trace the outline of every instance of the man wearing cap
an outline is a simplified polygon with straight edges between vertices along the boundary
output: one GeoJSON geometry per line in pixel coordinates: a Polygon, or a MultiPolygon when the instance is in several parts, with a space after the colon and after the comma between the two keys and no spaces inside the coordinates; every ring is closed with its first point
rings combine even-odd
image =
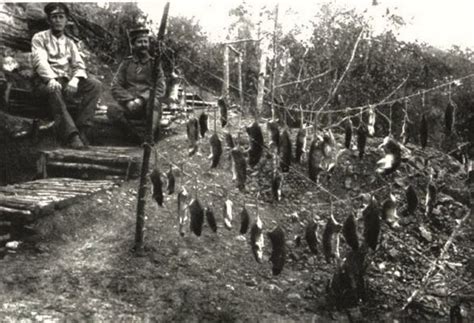
{"type": "Polygon", "coordinates": [[[73,40],[64,34],[69,15],[69,8],[63,3],[48,3],[44,8],[50,28],[49,30],[39,32],[34,35],[32,39],[33,64],[36,75],[35,82],[36,93],[41,97],[46,98],[57,127],[58,135],[68,147],[80,149],[88,145],[88,136],[95,110],[101,91],[101,83],[87,74],[85,65],[76,45],[73,40]],[[81,99],[77,114],[74,119],[67,109],[66,102],[75,96],[81,99]]]}
{"type": "MultiPolygon", "coordinates": [[[[153,61],[149,52],[149,30],[144,28],[133,30],[129,33],[132,47],[132,56],[126,57],[119,67],[117,72],[112,82],[112,95],[118,103],[117,105],[112,105],[108,107],[108,117],[115,125],[119,127],[136,143],[143,143],[144,138],[144,134],[139,132],[130,122],[131,119],[145,119],[146,115],[146,106],[153,86],[152,81],[152,73],[153,61]]],[[[160,64],[159,63],[157,74],[157,83],[153,116],[154,134],[156,138],[159,120],[159,114],[160,98],[165,94],[165,78],[160,64]]]]}

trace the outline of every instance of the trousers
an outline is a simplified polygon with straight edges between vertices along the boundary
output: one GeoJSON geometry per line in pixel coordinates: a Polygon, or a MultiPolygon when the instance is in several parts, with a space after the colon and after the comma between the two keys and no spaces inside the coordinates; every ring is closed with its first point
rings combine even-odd
{"type": "MultiPolygon", "coordinates": [[[[135,137],[139,137],[143,138],[145,134],[141,132],[135,127],[130,123],[130,120],[146,120],[146,103],[143,106],[130,109],[123,104],[118,104],[112,104],[108,106],[107,112],[107,116],[111,121],[114,125],[118,127],[128,135],[135,137]]],[[[160,112],[158,108],[153,109],[153,133],[154,137],[159,136],[159,128],[160,112]]]]}
{"type": "Polygon", "coordinates": [[[63,85],[62,90],[57,90],[52,92],[48,92],[46,83],[42,82],[36,82],[34,91],[38,97],[46,100],[48,104],[49,113],[54,119],[58,137],[64,140],[68,140],[73,134],[78,134],[80,129],[86,128],[92,126],[92,121],[101,92],[102,85],[100,81],[90,76],[87,79],[81,78],[78,84],[78,89],[73,98],[68,97],[64,91],[68,81],[65,77],[57,80],[63,85]],[[79,99],[79,103],[77,112],[73,118],[67,106],[73,99],[79,99]]]}

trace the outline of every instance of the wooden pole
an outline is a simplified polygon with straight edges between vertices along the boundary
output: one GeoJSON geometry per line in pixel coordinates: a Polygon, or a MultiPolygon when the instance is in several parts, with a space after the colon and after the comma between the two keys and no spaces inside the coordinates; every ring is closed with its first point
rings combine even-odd
{"type": "Polygon", "coordinates": [[[243,85],[242,66],[242,53],[239,52],[238,55],[238,84],[239,90],[240,104],[242,112],[244,111],[244,100],[243,85]]]}
{"type": "Polygon", "coordinates": [[[275,120],[276,116],[276,112],[274,103],[275,91],[275,78],[277,66],[277,35],[278,19],[279,5],[277,4],[275,8],[274,24],[273,39],[273,62],[272,66],[271,83],[270,85],[271,87],[270,91],[271,95],[271,102],[272,120],[275,120]]]}
{"type": "Polygon", "coordinates": [[[260,39],[242,39],[238,40],[228,41],[224,42],[224,44],[236,44],[246,42],[258,42],[262,40],[260,39]]]}
{"type": "MultiPolygon", "coordinates": [[[[236,48],[229,44],[227,44],[227,47],[233,52],[237,55],[238,61],[238,87],[240,103],[241,110],[243,113],[244,105],[244,97],[243,88],[242,81],[243,83],[242,68],[242,52],[238,51],[236,48]]],[[[230,83],[229,86],[230,88],[230,83]]]]}
{"type": "Polygon", "coordinates": [[[260,67],[258,79],[258,87],[257,96],[256,107],[257,113],[261,113],[263,108],[264,86],[266,74],[266,54],[262,51],[260,58],[260,67]]]}
{"type": "Polygon", "coordinates": [[[229,97],[229,52],[229,46],[225,44],[224,50],[223,65],[224,75],[224,79],[222,93],[223,98],[227,101],[228,101],[229,97]]]}
{"type": "MultiPolygon", "coordinates": [[[[258,81],[257,95],[256,102],[256,109],[255,114],[257,115],[261,114],[263,108],[264,88],[265,84],[266,68],[266,52],[265,45],[266,47],[266,42],[262,40],[259,44],[260,50],[259,68],[258,81]]],[[[260,18],[258,30],[258,38],[260,37],[262,25],[263,16],[263,10],[260,14],[260,18]]]]}
{"type": "MultiPolygon", "coordinates": [[[[161,50],[158,50],[153,60],[152,81],[153,86],[147,103],[147,111],[146,128],[147,130],[144,147],[142,165],[140,177],[140,182],[138,191],[137,204],[135,243],[135,252],[143,252],[145,219],[144,212],[146,201],[145,201],[147,189],[146,185],[149,166],[149,162],[153,141],[153,112],[155,104],[155,98],[157,86],[157,72],[160,62],[160,58],[161,50]]],[[[170,3],[168,1],[165,5],[159,31],[157,38],[159,43],[163,39],[165,32],[170,3]]]]}

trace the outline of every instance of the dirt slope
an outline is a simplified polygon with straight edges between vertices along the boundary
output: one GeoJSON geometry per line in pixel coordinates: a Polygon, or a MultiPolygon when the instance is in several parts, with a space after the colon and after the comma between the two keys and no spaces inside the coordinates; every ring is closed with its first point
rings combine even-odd
{"type": "MultiPolygon", "coordinates": [[[[326,298],[326,286],[334,271],[334,265],[327,264],[321,256],[312,256],[304,240],[298,247],[294,238],[302,236],[311,211],[322,227],[330,213],[328,190],[341,199],[353,197],[353,204],[334,202],[335,217],[340,221],[344,220],[351,207],[359,209],[362,203],[361,194],[373,190],[380,201],[388,197],[387,180],[374,174],[375,161],[382,156],[376,149],[381,140],[369,140],[368,157],[360,161],[351,153],[345,154],[330,181],[323,179],[319,188],[305,179],[305,167],[297,164],[285,177],[282,202],[272,203],[269,192],[269,162],[262,162],[250,176],[245,194],[235,189],[226,154],[216,170],[209,170],[207,138],[200,143],[200,154],[187,158],[187,146],[183,124],[157,146],[161,156],[158,162],[163,172],[169,168],[169,161],[178,164],[185,162],[184,171],[192,176],[183,178],[189,191],[194,194],[193,183],[197,182],[197,195],[203,205],[212,204],[218,223],[218,231],[215,235],[205,223],[202,237],[196,237],[188,231],[185,237],[179,237],[176,216],[176,195],[166,196],[164,208],[160,208],[149,198],[146,207],[146,253],[140,258],[131,253],[134,236],[137,180],[127,183],[112,191],[102,193],[35,224],[37,235],[24,242],[16,253],[10,253],[0,261],[0,321],[13,321],[24,319],[39,321],[59,320],[122,321],[223,321],[347,321],[347,311],[337,311],[326,298]],[[257,190],[261,192],[259,210],[266,233],[279,224],[286,232],[288,252],[287,262],[281,275],[273,277],[269,261],[270,245],[266,236],[265,262],[258,264],[253,258],[249,244],[249,236],[238,237],[239,213],[245,202],[253,221],[255,217],[255,198],[257,190]],[[234,203],[234,229],[224,229],[222,214],[224,188],[234,203]],[[353,170],[349,189],[344,185],[350,164],[353,170]]],[[[443,186],[432,218],[425,219],[420,205],[415,216],[402,217],[400,229],[394,230],[383,224],[380,249],[372,255],[368,273],[369,296],[367,302],[348,311],[356,321],[370,322],[399,317],[421,320],[446,319],[451,305],[461,301],[464,310],[472,312],[472,300],[462,296],[472,294],[472,269],[473,232],[467,223],[448,252],[447,264],[428,286],[429,295],[416,299],[404,314],[398,312],[414,289],[418,287],[431,262],[436,259],[456,224],[469,210],[464,201],[469,195],[463,183],[464,172],[455,161],[429,148],[423,152],[417,149],[400,170],[391,189],[398,199],[399,213],[403,211],[405,203],[404,186],[411,182],[415,186],[420,202],[424,201],[427,178],[424,174],[423,158],[433,157],[431,164],[440,172],[438,185],[443,186]]],[[[343,256],[348,249],[343,241],[340,249],[343,256]]],[[[231,119],[234,134],[237,117],[231,119]]]]}

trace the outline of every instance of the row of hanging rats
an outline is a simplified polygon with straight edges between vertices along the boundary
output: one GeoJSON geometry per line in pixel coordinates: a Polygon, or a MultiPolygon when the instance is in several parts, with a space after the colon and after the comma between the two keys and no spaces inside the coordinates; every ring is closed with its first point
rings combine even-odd
{"type": "MultiPolygon", "coordinates": [[[[313,136],[309,151],[306,151],[306,130],[302,125],[296,137],[296,152],[294,160],[301,163],[304,159],[303,155],[307,153],[308,173],[310,179],[317,182],[319,173],[324,170],[330,172],[336,164],[337,158],[333,152],[337,146],[331,131],[325,131],[322,136],[313,136]]],[[[230,150],[233,178],[237,183],[238,190],[244,190],[245,185],[247,162],[244,155],[248,155],[248,165],[253,168],[263,155],[264,145],[263,133],[256,119],[246,130],[249,136],[249,149],[245,153],[239,148],[240,139],[236,145],[229,131],[224,134],[227,146],[230,150]]],[[[329,262],[334,256],[334,235],[342,232],[345,240],[354,250],[358,248],[358,238],[354,215],[350,214],[343,225],[338,224],[332,215],[327,222],[323,230],[322,239],[318,238],[318,225],[312,220],[307,224],[304,236],[312,253],[317,253],[317,246],[320,239],[325,258],[329,262]]],[[[216,218],[211,207],[207,206],[203,208],[196,195],[191,198],[184,185],[177,194],[179,232],[183,236],[186,222],[190,221],[190,230],[200,237],[205,218],[212,231],[217,232],[216,218]]],[[[363,211],[365,244],[375,250],[380,230],[380,217],[386,220],[393,225],[397,224],[396,198],[391,194],[381,207],[373,196],[363,211]]],[[[287,127],[280,133],[277,123],[273,120],[266,123],[270,141],[269,147],[282,172],[288,172],[292,161],[290,133],[287,127]]],[[[244,205],[240,214],[240,234],[245,235],[250,230],[250,241],[251,249],[256,260],[262,262],[264,245],[263,224],[258,213],[258,203],[256,219],[250,228],[250,215],[244,205]]],[[[401,164],[401,148],[397,141],[388,135],[380,147],[384,149],[386,155],[377,164],[377,172],[387,175],[393,173],[401,164]]],[[[285,232],[278,226],[267,234],[272,244],[272,252],[269,260],[273,263],[272,271],[277,276],[283,268],[286,255],[285,232]]],[[[208,128],[208,116],[204,111],[198,118],[192,117],[186,124],[187,136],[190,144],[189,155],[191,156],[197,152],[199,135],[204,138],[208,128]]],[[[218,166],[223,150],[216,128],[217,119],[214,114],[214,131],[209,140],[211,148],[211,169],[218,166]]],[[[150,176],[153,186],[153,197],[159,206],[163,206],[163,183],[157,165],[150,176]]],[[[362,123],[357,130],[357,147],[359,151],[359,158],[363,158],[368,131],[362,123]]],[[[282,179],[277,167],[274,167],[272,179],[272,191],[274,199],[278,201],[281,197],[281,187],[282,179]]],[[[426,214],[431,213],[436,197],[436,188],[430,177],[425,204],[426,214]]],[[[413,213],[418,205],[418,198],[413,187],[410,184],[406,190],[408,213],[413,213]]],[[[224,203],[224,225],[228,230],[232,229],[232,201],[227,198],[224,203]]],[[[345,125],[345,147],[350,150],[353,131],[350,117],[345,125]]],[[[167,194],[175,194],[175,181],[171,165],[167,175],[167,194]]],[[[220,110],[222,129],[227,125],[227,105],[221,98],[218,103],[220,110]]],[[[449,116],[454,113],[453,109],[446,116],[446,126],[452,128],[453,121],[449,121],[449,116]]]]}

